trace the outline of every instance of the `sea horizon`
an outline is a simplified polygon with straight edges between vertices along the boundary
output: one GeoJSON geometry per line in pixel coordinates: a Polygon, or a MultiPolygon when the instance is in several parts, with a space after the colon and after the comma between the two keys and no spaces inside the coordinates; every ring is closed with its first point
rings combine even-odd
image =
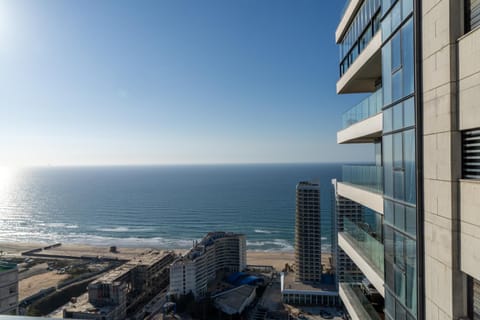
{"type": "MultiPolygon", "coordinates": [[[[98,246],[145,247],[168,249],[189,249],[194,240],[199,240],[210,231],[226,231],[246,234],[248,249],[254,251],[293,251],[295,211],[295,187],[298,182],[304,180],[320,180],[322,191],[322,215],[326,216],[332,208],[331,178],[340,178],[342,163],[277,163],[273,164],[223,164],[177,165],[57,166],[21,168],[4,188],[0,204],[1,226],[4,231],[0,236],[0,242],[28,242],[81,244],[98,246]]],[[[331,236],[331,221],[324,221],[322,230],[323,250],[329,252],[331,236]]]]}

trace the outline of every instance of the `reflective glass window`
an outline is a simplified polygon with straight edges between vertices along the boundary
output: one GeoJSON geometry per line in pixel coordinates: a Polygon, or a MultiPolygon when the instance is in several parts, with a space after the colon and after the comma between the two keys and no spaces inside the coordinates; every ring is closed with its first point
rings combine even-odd
{"type": "Polygon", "coordinates": [[[398,199],[399,200],[404,200],[404,174],[403,170],[398,170],[394,172],[394,198],[398,199]]]}
{"type": "Polygon", "coordinates": [[[397,269],[395,271],[395,294],[400,301],[404,302],[405,300],[405,291],[406,293],[405,286],[405,274],[401,271],[397,269]]]}
{"type": "Polygon", "coordinates": [[[385,310],[387,314],[393,318],[395,317],[395,299],[390,293],[387,289],[385,292],[385,310]]]}
{"type": "Polygon", "coordinates": [[[413,19],[409,19],[411,20],[402,28],[401,36],[402,36],[402,55],[403,77],[403,96],[406,96],[414,92],[414,42],[413,23],[413,19]]]}
{"type": "Polygon", "coordinates": [[[392,71],[394,71],[401,67],[402,61],[401,39],[401,35],[402,34],[398,33],[392,38],[391,42],[392,46],[392,71]]]}
{"type": "Polygon", "coordinates": [[[403,205],[399,204],[395,204],[394,208],[395,216],[394,221],[394,225],[401,230],[405,230],[405,208],[403,205]]]}
{"type": "Polygon", "coordinates": [[[393,130],[393,108],[388,108],[390,109],[386,109],[383,113],[383,128],[384,132],[389,132],[393,130]]]}
{"type": "Polygon", "coordinates": [[[414,237],[416,237],[416,208],[408,207],[406,207],[406,211],[405,214],[406,220],[405,231],[414,237]]]}
{"type": "Polygon", "coordinates": [[[417,278],[417,272],[416,249],[416,241],[408,239],[406,241],[406,299],[405,303],[412,313],[416,314],[417,308],[417,278]]]}
{"type": "Polygon", "coordinates": [[[394,225],[394,205],[392,201],[388,200],[384,200],[384,207],[385,221],[393,225],[394,225]]]}
{"type": "Polygon", "coordinates": [[[395,105],[393,108],[393,129],[396,130],[403,128],[403,104],[402,103],[395,105]]]}
{"type": "Polygon", "coordinates": [[[402,18],[404,19],[408,17],[408,15],[412,13],[413,11],[413,0],[402,0],[402,18]]]}
{"type": "Polygon", "coordinates": [[[392,89],[391,68],[392,70],[391,63],[391,42],[387,42],[382,49],[382,65],[383,97],[383,104],[384,106],[388,105],[392,103],[392,89]]]}
{"type": "Polygon", "coordinates": [[[402,80],[403,82],[402,76],[403,72],[402,69],[397,70],[392,76],[392,101],[396,101],[402,98],[403,96],[403,85],[402,80]]]}
{"type": "Polygon", "coordinates": [[[405,180],[405,184],[406,188],[405,193],[405,200],[410,203],[415,204],[416,202],[416,161],[415,157],[416,149],[415,134],[415,130],[411,130],[404,132],[404,148],[403,152],[404,156],[405,180]]]}
{"type": "Polygon", "coordinates": [[[394,168],[403,168],[403,139],[401,131],[400,133],[393,134],[393,164],[394,168]]]}
{"type": "Polygon", "coordinates": [[[404,102],[404,108],[403,106],[404,112],[404,125],[405,127],[409,127],[415,125],[415,111],[414,98],[410,98],[404,102]]]}
{"type": "Polygon", "coordinates": [[[384,193],[388,196],[393,197],[393,135],[388,135],[383,137],[383,156],[384,178],[384,193]]]}
{"type": "Polygon", "coordinates": [[[392,30],[395,30],[400,24],[402,20],[401,9],[401,4],[399,0],[392,10],[391,14],[392,16],[392,30]]]}

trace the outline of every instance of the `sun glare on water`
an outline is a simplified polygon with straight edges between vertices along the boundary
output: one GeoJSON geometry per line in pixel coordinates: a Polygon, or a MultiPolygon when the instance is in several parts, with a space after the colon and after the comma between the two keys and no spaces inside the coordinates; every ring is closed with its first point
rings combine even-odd
{"type": "Polygon", "coordinates": [[[0,166],[0,190],[4,190],[6,189],[14,182],[17,171],[15,168],[7,167],[0,166]]]}

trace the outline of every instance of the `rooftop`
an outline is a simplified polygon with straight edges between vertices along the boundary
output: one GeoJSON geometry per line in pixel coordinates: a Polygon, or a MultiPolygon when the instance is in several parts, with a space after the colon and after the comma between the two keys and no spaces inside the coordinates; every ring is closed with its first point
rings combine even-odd
{"type": "Polygon", "coordinates": [[[69,302],[65,309],[66,312],[70,312],[96,314],[102,314],[106,315],[113,311],[118,306],[105,306],[101,307],[95,306],[89,302],[88,297],[88,292],[76,298],[76,303],[69,302]]]}
{"type": "Polygon", "coordinates": [[[4,272],[17,269],[17,265],[16,264],[5,261],[0,261],[0,273],[3,272],[4,272]]]}
{"type": "Polygon", "coordinates": [[[242,313],[244,308],[247,301],[251,296],[256,287],[248,285],[243,285],[221,293],[213,297],[217,306],[223,311],[228,314],[242,313]]]}
{"type": "Polygon", "coordinates": [[[216,232],[211,232],[206,235],[200,242],[195,242],[194,246],[189,250],[187,254],[183,257],[178,258],[176,261],[194,260],[205,253],[206,248],[214,244],[216,240],[221,239],[232,237],[236,237],[245,236],[242,234],[228,232],[218,231],[216,232]]]}
{"type": "Polygon", "coordinates": [[[299,292],[306,293],[313,293],[321,295],[338,295],[335,284],[320,283],[316,284],[311,284],[299,282],[295,281],[295,272],[286,272],[282,274],[282,285],[281,289],[282,293],[290,293],[287,291],[292,291],[291,293],[299,292]]]}
{"type": "Polygon", "coordinates": [[[121,266],[111,271],[94,281],[92,284],[99,283],[112,283],[119,280],[134,269],[139,266],[145,266],[149,267],[157,263],[161,260],[168,254],[171,253],[167,251],[161,252],[162,251],[151,250],[137,256],[128,262],[121,266]]]}

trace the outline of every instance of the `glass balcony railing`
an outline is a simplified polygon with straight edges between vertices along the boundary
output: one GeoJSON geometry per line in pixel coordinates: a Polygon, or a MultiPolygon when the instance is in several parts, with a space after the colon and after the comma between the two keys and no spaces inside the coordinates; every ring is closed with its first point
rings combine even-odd
{"type": "Polygon", "coordinates": [[[342,169],[342,182],[354,185],[372,192],[379,193],[383,193],[383,167],[379,166],[359,166],[345,165],[342,169]]]}
{"type": "Polygon", "coordinates": [[[367,260],[375,267],[382,278],[384,277],[384,245],[380,242],[373,236],[364,230],[358,225],[347,218],[344,218],[344,234],[367,260]]]}
{"type": "Polygon", "coordinates": [[[345,295],[357,314],[359,319],[372,320],[381,320],[383,319],[377,311],[370,300],[366,297],[362,288],[361,284],[357,283],[340,283],[340,286],[345,295]]]}
{"type": "Polygon", "coordinates": [[[352,0],[347,0],[345,3],[343,8],[341,12],[340,18],[342,18],[346,11],[351,1],[352,0]]]}
{"type": "Polygon", "coordinates": [[[377,114],[381,112],[382,108],[382,96],[383,92],[382,89],[378,89],[378,90],[365,99],[355,106],[347,111],[342,115],[343,129],[344,129],[354,124],[364,120],[377,114]]]}

